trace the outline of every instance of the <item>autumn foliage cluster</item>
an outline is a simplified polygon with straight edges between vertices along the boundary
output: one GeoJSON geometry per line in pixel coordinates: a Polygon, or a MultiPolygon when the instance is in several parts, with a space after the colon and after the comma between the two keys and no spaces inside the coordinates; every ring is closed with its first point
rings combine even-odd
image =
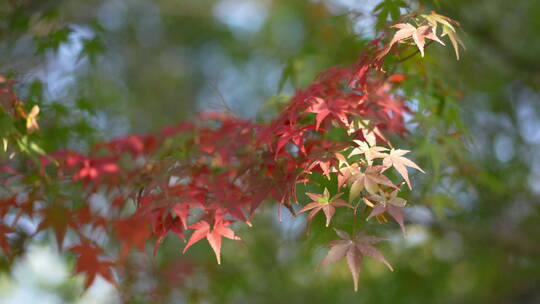
{"type": "Polygon", "coordinates": [[[196,121],[165,127],[156,135],[131,135],[98,144],[85,154],[70,150],[47,152],[30,139],[32,133],[39,132],[37,105],[28,109],[12,89],[13,81],[1,77],[2,148],[11,158],[0,166],[3,191],[0,207],[0,245],[5,255],[11,256],[10,235],[23,217],[38,220],[36,234],[46,230],[54,232],[59,247],[71,252],[77,259],[75,272],[86,275],[86,287],[90,286],[98,275],[114,283],[113,269],[122,265],[132,249],[144,250],[148,241],[153,241],[155,253],[165,237],[171,233],[186,241],[183,253],[196,243],[205,239],[212,249],[219,265],[223,238],[241,242],[241,237],[232,229],[236,225],[251,225],[252,214],[264,203],[279,202],[279,206],[296,215],[306,213],[309,225],[315,217],[324,217],[326,226],[334,228],[338,239],[327,244],[330,248],[320,266],[345,258],[357,290],[360,266],[364,257],[371,257],[393,268],[374,245],[384,239],[356,230],[345,232],[332,219],[336,212],[347,212],[371,225],[395,220],[405,234],[404,215],[405,200],[399,196],[401,188],[413,188],[407,172],[409,168],[422,171],[407,155],[408,151],[392,145],[388,135],[407,136],[406,115],[412,110],[407,107],[407,96],[401,96],[398,89],[405,76],[400,74],[389,75],[382,68],[383,60],[402,45],[414,44],[423,57],[426,39],[445,44],[440,38],[448,36],[458,57],[461,42],[456,35],[457,22],[433,12],[429,14],[404,16],[401,23],[395,24],[392,38],[382,35],[370,43],[354,64],[343,67],[333,67],[321,72],[310,86],[297,92],[270,122],[255,122],[224,113],[201,113],[196,121]],[[98,236],[104,234],[117,240],[120,245],[116,253],[105,252],[98,236]],[[77,242],[66,246],[64,240],[67,232],[76,235],[77,242]],[[95,200],[106,202],[104,213],[91,207],[95,200]],[[298,186],[312,184],[319,192],[302,192],[298,186]],[[298,196],[307,196],[311,202],[297,208],[298,196]],[[324,186],[323,180],[337,180],[337,187],[324,186]],[[25,172],[38,171],[40,178],[29,179],[25,172]]]}

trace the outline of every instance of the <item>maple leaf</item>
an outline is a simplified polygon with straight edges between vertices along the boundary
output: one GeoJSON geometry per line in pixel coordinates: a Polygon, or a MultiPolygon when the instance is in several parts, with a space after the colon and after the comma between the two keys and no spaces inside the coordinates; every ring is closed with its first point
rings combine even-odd
{"type": "Polygon", "coordinates": [[[312,130],[314,126],[308,126],[296,128],[291,126],[283,126],[277,130],[275,134],[276,134],[278,138],[276,142],[275,155],[276,157],[283,148],[290,142],[297,146],[302,153],[306,153],[303,143],[305,134],[308,130],[312,130]]]}
{"type": "Polygon", "coordinates": [[[330,197],[330,193],[326,187],[322,195],[313,193],[306,193],[313,201],[309,203],[305,206],[298,212],[299,214],[310,210],[308,217],[308,222],[311,223],[312,219],[321,209],[324,213],[326,218],[326,227],[328,227],[330,223],[331,219],[335,213],[335,207],[346,207],[353,208],[352,206],[339,198],[343,193],[339,193],[332,197],[330,197]]]}
{"type": "Polygon", "coordinates": [[[409,23],[400,23],[392,26],[393,27],[399,29],[394,35],[392,39],[385,49],[377,56],[380,58],[387,54],[390,50],[394,44],[408,39],[412,39],[416,45],[420,52],[423,58],[424,54],[425,38],[430,39],[439,43],[444,46],[445,45],[437,36],[432,25],[424,25],[417,28],[409,23]]]}
{"type": "Polygon", "coordinates": [[[410,160],[402,156],[411,151],[406,150],[395,149],[391,149],[390,153],[383,159],[383,166],[387,168],[393,166],[404,179],[408,185],[409,189],[412,189],[410,181],[408,175],[406,167],[410,167],[418,170],[425,173],[419,166],[410,160]]]}
{"type": "Polygon", "coordinates": [[[77,257],[77,261],[74,270],[76,274],[85,274],[85,279],[84,290],[88,289],[94,281],[97,275],[99,275],[116,287],[116,283],[112,275],[111,268],[115,264],[110,261],[102,260],[98,257],[103,253],[101,249],[93,245],[88,241],[82,241],[81,244],[71,247],[70,249],[77,257]]]}
{"type": "Polygon", "coordinates": [[[382,166],[368,166],[363,173],[357,166],[354,166],[349,169],[347,181],[352,184],[351,185],[349,196],[349,200],[350,202],[356,198],[364,188],[371,194],[375,194],[379,189],[379,185],[382,185],[394,188],[396,187],[389,178],[382,173],[386,167],[382,166]]]}
{"type": "Polygon", "coordinates": [[[73,175],[73,181],[82,180],[86,183],[92,180],[99,182],[101,182],[102,177],[109,176],[114,176],[120,172],[120,168],[116,162],[116,157],[101,157],[103,158],[91,159],[87,159],[83,161],[82,167],[77,173],[73,175]]]}
{"type": "Polygon", "coordinates": [[[309,149],[309,154],[308,156],[312,159],[314,159],[310,165],[305,168],[304,172],[308,174],[312,172],[317,166],[321,168],[323,175],[330,179],[330,172],[336,170],[333,168],[339,168],[342,164],[347,163],[346,159],[341,153],[337,152],[343,149],[343,147],[338,147],[327,142],[323,142],[314,147],[313,145],[313,149],[309,149]]]}
{"type": "Polygon", "coordinates": [[[382,27],[387,21],[390,16],[392,20],[397,20],[401,14],[400,12],[400,8],[408,8],[408,5],[402,0],[386,0],[379,3],[372,11],[377,15],[377,28],[382,27]]]}
{"type": "Polygon", "coordinates": [[[173,206],[173,209],[175,213],[180,220],[182,224],[184,229],[188,229],[187,223],[188,221],[188,217],[192,214],[189,211],[190,207],[195,206],[199,206],[198,204],[194,203],[186,202],[182,202],[184,203],[178,203],[173,206]]]}
{"type": "Polygon", "coordinates": [[[454,48],[457,60],[461,59],[460,58],[459,51],[459,46],[460,46],[464,49],[466,49],[465,45],[457,35],[455,31],[455,30],[450,29],[447,27],[443,27],[443,30],[441,35],[442,37],[447,36],[448,36],[454,48]]]}
{"type": "Polygon", "coordinates": [[[194,224],[189,226],[190,229],[195,229],[188,242],[184,248],[183,253],[185,253],[190,246],[197,242],[206,237],[216,256],[218,264],[220,264],[221,236],[234,240],[242,240],[235,234],[233,230],[227,227],[231,222],[221,219],[219,219],[215,222],[213,227],[206,221],[202,220],[194,224]]]}
{"type": "Polygon", "coordinates": [[[349,155],[349,157],[356,155],[361,155],[362,153],[365,157],[368,164],[369,165],[373,164],[373,159],[378,158],[383,158],[387,155],[386,154],[382,152],[389,150],[388,149],[383,147],[377,146],[373,143],[372,145],[365,141],[355,140],[353,141],[359,146],[355,148],[354,148],[349,155]]]}
{"type": "Polygon", "coordinates": [[[341,122],[345,125],[348,126],[347,112],[348,114],[349,112],[347,109],[349,105],[345,100],[341,99],[335,99],[329,102],[324,99],[315,96],[313,104],[305,112],[312,113],[316,113],[316,125],[315,130],[318,130],[322,122],[327,116],[331,114],[341,122]]]}
{"type": "Polygon", "coordinates": [[[386,212],[399,224],[404,236],[406,232],[405,230],[404,219],[404,213],[402,209],[406,204],[406,200],[397,196],[398,190],[393,190],[390,194],[382,193],[382,195],[370,195],[369,199],[377,202],[369,216],[368,215],[367,220],[371,219],[371,218],[382,214],[386,212]]]}
{"type": "Polygon", "coordinates": [[[68,227],[73,227],[72,218],[73,220],[73,212],[68,208],[57,203],[55,203],[42,210],[43,219],[38,226],[37,231],[46,230],[44,229],[50,228],[52,229],[56,237],[58,248],[62,248],[63,241],[68,227]]]}
{"type": "MultiPolygon", "coordinates": [[[[359,120],[351,122],[347,131],[347,134],[357,136],[361,141],[365,141],[371,146],[375,146],[378,139],[383,141],[390,146],[392,145],[387,138],[386,138],[378,127],[372,125],[373,123],[368,120],[359,120]]],[[[380,90],[377,89],[376,96],[380,95],[380,90]]],[[[393,109],[398,113],[402,111],[401,109],[393,109]]],[[[380,104],[378,97],[375,101],[380,104]]]]}
{"type": "Polygon", "coordinates": [[[358,289],[358,282],[361,264],[364,256],[368,256],[378,261],[383,263],[392,271],[394,271],[392,267],[380,252],[371,245],[386,239],[373,236],[365,235],[362,233],[357,234],[354,238],[351,238],[348,233],[334,228],[337,234],[342,239],[332,241],[326,244],[331,248],[319,266],[319,268],[338,261],[345,257],[350,271],[353,278],[354,289],[355,293],[358,289]]]}
{"type": "Polygon", "coordinates": [[[185,242],[185,238],[183,232],[185,230],[180,218],[178,216],[173,218],[171,214],[167,210],[167,208],[161,208],[161,210],[157,211],[152,222],[153,230],[157,236],[156,240],[154,244],[154,257],[157,253],[157,250],[163,240],[167,235],[169,231],[172,231],[178,236],[185,242]],[[165,216],[163,212],[168,212],[165,216]]]}
{"type": "Polygon", "coordinates": [[[427,20],[429,24],[433,26],[436,33],[437,24],[442,24],[442,32],[441,37],[448,36],[451,42],[455,52],[457,60],[459,60],[459,45],[464,49],[466,49],[465,45],[457,35],[454,25],[459,26],[459,23],[458,23],[452,19],[442,15],[436,13],[436,12],[432,11],[431,14],[424,14],[420,16],[427,20]]]}
{"type": "Polygon", "coordinates": [[[144,218],[135,216],[130,217],[117,220],[114,226],[118,238],[121,242],[121,248],[119,254],[119,261],[123,261],[127,257],[130,248],[135,247],[140,251],[144,251],[146,240],[151,236],[151,231],[146,223],[144,218]]]}

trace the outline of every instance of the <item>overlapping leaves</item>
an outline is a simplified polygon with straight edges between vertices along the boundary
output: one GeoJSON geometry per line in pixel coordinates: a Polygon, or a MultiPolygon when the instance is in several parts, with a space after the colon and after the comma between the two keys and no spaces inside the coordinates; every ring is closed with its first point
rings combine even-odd
{"type": "MultiPolygon", "coordinates": [[[[197,124],[187,122],[164,128],[160,133],[152,135],[131,135],[96,145],[86,154],[70,150],[60,150],[47,155],[28,139],[31,133],[37,133],[39,107],[35,106],[24,112],[12,92],[2,91],[11,107],[3,109],[10,124],[14,118],[23,122],[22,130],[2,137],[5,147],[7,139],[15,139],[22,148],[26,148],[38,162],[22,165],[9,160],[2,164],[2,184],[19,183],[21,174],[17,170],[31,168],[36,177],[23,188],[30,194],[28,202],[16,202],[14,192],[2,201],[2,216],[9,213],[42,216],[37,232],[53,230],[60,248],[68,231],[74,231],[76,245],[69,248],[77,258],[75,272],[86,275],[86,289],[99,275],[113,282],[112,269],[116,264],[103,257],[105,253],[98,242],[90,238],[96,230],[112,233],[120,242],[118,265],[127,258],[132,247],[144,252],[147,238],[154,238],[155,250],[170,232],[187,241],[183,251],[206,238],[220,265],[222,238],[241,241],[232,228],[234,223],[250,225],[251,214],[265,201],[277,201],[294,213],[298,183],[321,185],[314,175],[338,179],[338,189],[333,193],[326,187],[320,187],[322,194],[311,192],[305,194],[312,199],[298,213],[308,212],[309,223],[321,211],[326,216],[326,227],[336,223],[331,220],[339,212],[352,212],[354,217],[359,217],[359,208],[371,208],[368,218],[390,215],[404,231],[404,200],[398,196],[402,179],[412,189],[408,167],[424,172],[405,155],[409,151],[394,148],[384,135],[389,133],[406,134],[404,115],[409,110],[404,97],[397,94],[394,88],[401,81],[389,81],[381,67],[383,58],[400,42],[413,42],[423,57],[427,39],[444,44],[438,37],[438,29],[451,40],[458,57],[461,42],[456,35],[457,24],[449,18],[433,13],[414,17],[392,26],[398,30],[385,46],[375,40],[353,65],[345,67],[334,67],[325,71],[307,88],[297,92],[274,119],[267,123],[257,123],[221,113],[207,113],[199,115],[197,124]],[[109,209],[107,219],[99,216],[88,207],[96,196],[102,196],[109,209]],[[67,193],[48,191],[56,183],[77,190],[67,193]],[[44,203],[44,208],[34,208],[34,202],[44,203]],[[127,218],[123,210],[135,209],[127,218]]],[[[321,266],[346,258],[357,291],[360,265],[365,256],[373,258],[392,268],[375,246],[382,238],[355,233],[351,234],[335,229],[340,239],[328,243],[331,248],[321,266]]],[[[9,234],[13,228],[0,224],[2,234],[9,234]]],[[[2,241],[0,245],[4,251],[9,252],[9,242],[2,241]]],[[[395,15],[393,8],[388,14],[395,15]]]]}

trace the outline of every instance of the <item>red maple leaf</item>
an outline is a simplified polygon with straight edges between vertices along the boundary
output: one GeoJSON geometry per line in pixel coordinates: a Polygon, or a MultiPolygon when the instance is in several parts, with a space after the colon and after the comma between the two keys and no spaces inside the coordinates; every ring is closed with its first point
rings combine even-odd
{"type": "Polygon", "coordinates": [[[80,244],[72,247],[70,249],[77,257],[77,259],[74,271],[77,274],[85,274],[85,279],[84,290],[88,289],[94,281],[97,275],[99,275],[112,284],[116,286],[116,283],[112,275],[111,268],[115,264],[110,261],[99,259],[100,255],[102,255],[102,250],[92,244],[87,240],[83,240],[80,244]]]}
{"type": "Polygon", "coordinates": [[[144,218],[137,216],[131,216],[131,217],[120,219],[115,222],[114,226],[117,236],[121,243],[121,247],[119,255],[119,261],[123,261],[127,257],[130,248],[135,247],[140,251],[144,250],[146,242],[151,235],[151,231],[148,226],[144,218]]]}
{"type": "Polygon", "coordinates": [[[330,101],[317,97],[312,99],[312,105],[305,111],[308,113],[316,113],[316,125],[315,130],[318,130],[321,124],[325,118],[329,115],[333,116],[346,126],[348,126],[348,121],[347,114],[350,113],[348,109],[350,107],[350,103],[343,99],[338,98],[330,101]]]}
{"type": "Polygon", "coordinates": [[[169,207],[162,207],[160,208],[156,208],[150,212],[151,215],[150,220],[152,227],[153,234],[157,236],[154,246],[154,256],[156,255],[158,247],[170,231],[172,231],[183,240],[185,241],[184,233],[185,229],[179,216],[173,216],[169,207]]]}
{"type": "Polygon", "coordinates": [[[216,256],[218,264],[220,264],[221,238],[222,236],[233,240],[240,240],[240,238],[236,235],[232,229],[228,228],[231,222],[223,219],[219,219],[214,222],[213,228],[207,221],[202,220],[188,227],[191,229],[195,229],[183,251],[185,253],[190,246],[197,242],[206,237],[216,256]]]}
{"type": "Polygon", "coordinates": [[[305,154],[306,153],[304,145],[304,137],[306,132],[313,129],[315,127],[311,126],[296,127],[288,125],[284,125],[275,131],[275,134],[277,138],[276,146],[275,151],[275,156],[277,156],[281,150],[290,142],[297,146],[300,151],[305,154]]]}
{"type": "Polygon", "coordinates": [[[85,184],[91,181],[95,181],[98,185],[102,181],[103,177],[116,175],[120,172],[120,168],[116,162],[116,157],[103,157],[101,158],[89,158],[84,160],[82,166],[79,171],[74,174],[73,178],[76,182],[76,180],[83,180],[85,184]]]}

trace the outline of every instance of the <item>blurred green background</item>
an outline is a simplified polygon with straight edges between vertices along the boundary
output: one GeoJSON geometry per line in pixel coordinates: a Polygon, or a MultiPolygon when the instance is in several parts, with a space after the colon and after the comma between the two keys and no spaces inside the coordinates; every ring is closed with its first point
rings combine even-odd
{"type": "MultiPolygon", "coordinates": [[[[49,237],[32,241],[20,258],[0,275],[0,303],[115,303],[121,300],[140,303],[540,303],[540,29],[540,0],[436,0],[432,1],[404,1],[412,10],[422,6],[460,21],[467,50],[457,62],[450,47],[430,46],[424,59],[417,56],[399,66],[397,71],[410,75],[402,90],[419,113],[410,118],[411,134],[400,145],[409,150],[427,174],[414,176],[415,189],[409,196],[411,203],[407,213],[408,233],[404,239],[395,223],[373,228],[391,240],[379,248],[396,269],[393,273],[369,259],[362,266],[359,291],[354,293],[349,272],[343,261],[319,270],[314,269],[325,255],[324,243],[335,237],[317,218],[309,235],[304,234],[305,218],[293,218],[284,212],[281,223],[272,204],[255,215],[253,228],[237,227],[247,246],[225,241],[222,266],[216,265],[209,246],[203,241],[182,257],[180,241],[170,236],[154,260],[150,252],[133,256],[133,269],[121,284],[120,292],[100,280],[83,295],[81,278],[69,278],[72,259],[57,253],[49,237]]],[[[311,82],[318,72],[331,65],[352,63],[365,45],[384,24],[372,11],[382,1],[368,0],[124,0],[48,1],[12,0],[0,2],[0,72],[18,80],[19,93],[27,102],[40,104],[44,148],[50,151],[66,147],[84,150],[94,142],[126,134],[157,131],[162,126],[189,119],[202,110],[225,110],[252,119],[273,117],[275,105],[311,82]]],[[[384,1],[394,7],[401,1],[384,1]]]]}

